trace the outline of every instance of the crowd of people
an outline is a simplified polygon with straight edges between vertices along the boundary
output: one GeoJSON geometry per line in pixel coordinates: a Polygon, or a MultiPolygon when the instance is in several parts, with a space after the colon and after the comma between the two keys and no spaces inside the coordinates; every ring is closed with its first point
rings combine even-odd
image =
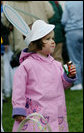
{"type": "MultiPolygon", "coordinates": [[[[51,51],[51,56],[57,61],[59,61],[62,65],[62,66],[71,60],[76,67],[77,75],[76,80],[73,79],[74,81],[72,88],[70,85],[70,90],[79,90],[83,89],[83,1],[68,1],[64,2],[63,8],[59,1],[5,1],[5,3],[1,1],[1,84],[2,104],[3,106],[3,101],[7,101],[5,100],[12,95],[12,91],[14,76],[15,72],[20,64],[19,60],[21,52],[21,51],[27,47],[24,40],[24,36],[8,21],[3,11],[3,4],[7,3],[9,5],[16,9],[31,29],[33,27],[33,23],[37,20],[42,20],[51,25],[51,24],[56,26],[50,31],[54,30],[54,34],[55,48],[53,54],[51,51]]],[[[49,35],[52,36],[52,34],[49,35]]],[[[31,47],[28,48],[31,49],[31,47]]],[[[42,57],[37,57],[40,58],[42,57]]]]}

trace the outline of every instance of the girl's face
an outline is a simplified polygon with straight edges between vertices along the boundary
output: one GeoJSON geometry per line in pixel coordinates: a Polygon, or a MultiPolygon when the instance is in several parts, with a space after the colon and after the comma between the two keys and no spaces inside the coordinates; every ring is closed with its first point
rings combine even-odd
{"type": "Polygon", "coordinates": [[[53,53],[55,48],[54,34],[54,31],[50,32],[49,34],[42,38],[43,45],[44,45],[41,51],[39,51],[37,52],[45,56],[49,56],[48,55],[53,53]]]}

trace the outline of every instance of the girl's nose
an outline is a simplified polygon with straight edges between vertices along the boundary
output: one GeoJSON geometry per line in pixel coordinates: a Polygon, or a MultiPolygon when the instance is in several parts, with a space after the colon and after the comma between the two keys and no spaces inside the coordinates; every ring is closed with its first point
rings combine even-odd
{"type": "Polygon", "coordinates": [[[55,42],[52,38],[52,42],[54,45],[55,42]]]}

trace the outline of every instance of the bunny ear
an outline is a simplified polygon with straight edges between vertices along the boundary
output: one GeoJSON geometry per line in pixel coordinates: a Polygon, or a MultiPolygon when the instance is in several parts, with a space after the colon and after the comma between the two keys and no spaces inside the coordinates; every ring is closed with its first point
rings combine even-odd
{"type": "Polygon", "coordinates": [[[3,6],[3,11],[7,18],[14,26],[15,27],[24,35],[27,36],[27,35],[30,31],[30,29],[26,23],[16,10],[15,10],[10,6],[6,4],[4,5],[3,6]]]}

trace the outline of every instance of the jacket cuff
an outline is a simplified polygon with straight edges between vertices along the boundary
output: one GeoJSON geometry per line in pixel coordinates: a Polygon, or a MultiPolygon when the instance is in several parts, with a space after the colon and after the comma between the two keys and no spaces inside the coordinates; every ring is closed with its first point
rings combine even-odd
{"type": "Polygon", "coordinates": [[[15,115],[27,116],[26,111],[25,109],[21,108],[13,108],[12,117],[14,118],[15,115]]]}
{"type": "Polygon", "coordinates": [[[65,72],[63,76],[64,78],[67,82],[71,83],[75,82],[77,78],[76,77],[72,79],[73,78],[69,78],[66,74],[65,72]]]}

